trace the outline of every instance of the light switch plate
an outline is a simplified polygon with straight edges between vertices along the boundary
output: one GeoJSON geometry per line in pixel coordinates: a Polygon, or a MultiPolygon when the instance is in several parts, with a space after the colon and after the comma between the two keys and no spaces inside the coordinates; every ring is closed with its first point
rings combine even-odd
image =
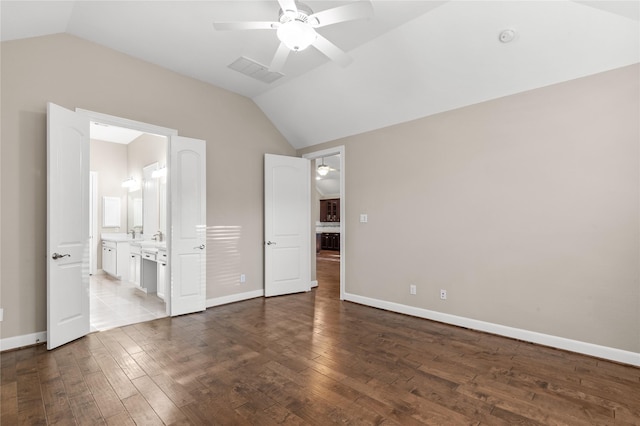
{"type": "Polygon", "coordinates": [[[367,223],[368,221],[368,215],[366,214],[360,214],[360,223],[367,223]]]}
{"type": "Polygon", "coordinates": [[[3,321],[3,310],[4,312],[3,308],[0,308],[0,322],[3,321]]]}

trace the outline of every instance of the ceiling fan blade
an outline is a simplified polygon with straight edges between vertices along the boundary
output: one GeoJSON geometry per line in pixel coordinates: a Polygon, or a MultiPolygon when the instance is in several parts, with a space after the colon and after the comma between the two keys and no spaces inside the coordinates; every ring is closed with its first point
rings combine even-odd
{"type": "Polygon", "coordinates": [[[278,0],[278,2],[283,12],[284,11],[290,11],[297,12],[297,7],[295,3],[295,0],[278,0]]]}
{"type": "Polygon", "coordinates": [[[352,62],[352,58],[334,44],[319,34],[317,34],[317,38],[312,45],[314,47],[333,61],[337,62],[341,66],[345,67],[352,62]]]}
{"type": "Polygon", "coordinates": [[[275,54],[269,67],[269,71],[274,72],[281,73],[281,72],[288,57],[290,50],[284,43],[280,43],[280,44],[275,54]]]}
{"type": "Polygon", "coordinates": [[[214,22],[213,25],[216,30],[240,30],[263,29],[276,29],[281,24],[278,22],[272,21],[274,22],[214,22]]]}
{"type": "Polygon", "coordinates": [[[368,1],[359,1],[342,6],[321,11],[313,14],[309,16],[309,22],[313,27],[317,28],[330,25],[341,22],[369,18],[373,15],[373,8],[371,2],[367,0],[368,1]]]}

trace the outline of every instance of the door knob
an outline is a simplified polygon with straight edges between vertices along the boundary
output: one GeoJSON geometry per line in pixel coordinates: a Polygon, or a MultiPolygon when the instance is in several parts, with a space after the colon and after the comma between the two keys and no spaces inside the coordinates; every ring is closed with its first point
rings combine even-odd
{"type": "Polygon", "coordinates": [[[276,242],[268,241],[265,243],[268,245],[276,245],[276,242]]]}
{"type": "Polygon", "coordinates": [[[53,253],[52,255],[52,259],[56,260],[65,257],[70,257],[70,254],[65,254],[53,253]]]}
{"type": "Polygon", "coordinates": [[[201,244],[200,246],[196,247],[193,248],[196,249],[201,249],[201,250],[205,249],[206,245],[205,247],[205,244],[201,244]]]}

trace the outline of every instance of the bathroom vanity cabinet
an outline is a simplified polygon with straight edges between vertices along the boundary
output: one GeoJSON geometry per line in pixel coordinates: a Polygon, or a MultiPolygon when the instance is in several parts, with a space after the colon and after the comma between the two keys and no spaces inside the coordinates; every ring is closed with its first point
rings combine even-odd
{"type": "Polygon", "coordinates": [[[155,294],[163,300],[166,294],[167,280],[166,272],[168,259],[166,246],[164,242],[136,240],[127,239],[128,234],[102,234],[102,263],[104,272],[118,279],[130,281],[140,290],[148,294],[155,294]]]}
{"type": "Polygon", "coordinates": [[[131,246],[129,259],[130,281],[134,283],[138,289],[148,294],[152,294],[156,293],[158,297],[164,299],[166,291],[166,279],[167,251],[164,245],[142,242],[138,243],[134,242],[131,246]]]}
{"type": "Polygon", "coordinates": [[[102,239],[102,268],[104,272],[118,279],[124,280],[128,280],[129,276],[129,243],[125,241],[112,241],[102,239]]]}
{"type": "Polygon", "coordinates": [[[107,241],[102,241],[102,268],[104,272],[110,275],[115,276],[117,275],[116,269],[117,261],[116,246],[117,246],[115,242],[107,241]]]}
{"type": "Polygon", "coordinates": [[[140,245],[132,244],[130,248],[129,271],[129,281],[133,283],[140,288],[141,285],[141,258],[140,245]]]}
{"type": "Polygon", "coordinates": [[[157,271],[157,296],[164,300],[165,296],[166,288],[166,273],[167,257],[167,253],[166,249],[159,249],[156,255],[157,271]]]}

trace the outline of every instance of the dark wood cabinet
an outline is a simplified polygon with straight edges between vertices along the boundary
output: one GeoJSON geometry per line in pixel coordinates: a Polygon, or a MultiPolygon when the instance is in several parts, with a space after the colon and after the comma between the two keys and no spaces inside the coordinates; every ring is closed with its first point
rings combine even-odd
{"type": "Polygon", "coordinates": [[[320,222],[340,222],[340,199],[328,199],[326,200],[320,200],[320,222]]]}
{"type": "Polygon", "coordinates": [[[321,233],[321,249],[326,250],[340,250],[340,233],[321,233]]]}

